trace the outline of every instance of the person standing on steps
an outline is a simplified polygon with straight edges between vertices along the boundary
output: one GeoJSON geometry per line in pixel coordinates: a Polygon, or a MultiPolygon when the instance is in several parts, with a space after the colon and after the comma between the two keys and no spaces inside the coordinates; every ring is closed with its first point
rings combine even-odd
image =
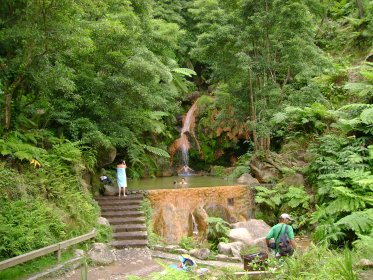
{"type": "Polygon", "coordinates": [[[117,182],[119,190],[119,195],[118,195],[120,198],[121,194],[121,193],[123,189],[123,197],[126,197],[127,177],[126,179],[126,168],[127,168],[125,160],[121,160],[121,161],[117,166],[117,182]]]}

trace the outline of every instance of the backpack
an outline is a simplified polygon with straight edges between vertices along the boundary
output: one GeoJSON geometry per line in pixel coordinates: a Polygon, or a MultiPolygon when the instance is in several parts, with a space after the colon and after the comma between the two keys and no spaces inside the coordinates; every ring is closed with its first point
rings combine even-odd
{"type": "MultiPolygon", "coordinates": [[[[282,256],[291,256],[293,253],[293,248],[292,248],[288,234],[288,225],[286,225],[284,233],[279,236],[278,243],[279,254],[282,256]]],[[[282,227],[280,231],[281,233],[282,229],[282,227]]]]}

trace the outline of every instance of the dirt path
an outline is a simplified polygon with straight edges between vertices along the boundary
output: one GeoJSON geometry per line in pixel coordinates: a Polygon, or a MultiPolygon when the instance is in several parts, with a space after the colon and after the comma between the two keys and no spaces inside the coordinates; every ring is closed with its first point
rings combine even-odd
{"type": "MultiPolygon", "coordinates": [[[[87,279],[92,280],[122,280],[127,279],[127,276],[132,275],[143,277],[155,272],[163,271],[163,267],[156,262],[151,256],[151,251],[148,249],[128,249],[124,250],[115,250],[116,261],[110,265],[106,266],[88,266],[88,275],[87,279]]],[[[64,274],[59,276],[45,278],[51,280],[81,280],[82,267],[64,274]]]]}

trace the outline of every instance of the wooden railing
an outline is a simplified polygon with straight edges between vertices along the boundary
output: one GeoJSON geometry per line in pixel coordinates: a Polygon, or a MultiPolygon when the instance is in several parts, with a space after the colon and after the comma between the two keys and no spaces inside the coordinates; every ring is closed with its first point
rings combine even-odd
{"type": "Polygon", "coordinates": [[[36,258],[42,256],[46,255],[52,252],[56,252],[57,258],[60,262],[61,254],[61,250],[66,248],[70,246],[96,237],[96,231],[94,228],[90,233],[73,238],[62,242],[45,247],[13,258],[0,262],[0,270],[2,270],[28,261],[36,258]]]}

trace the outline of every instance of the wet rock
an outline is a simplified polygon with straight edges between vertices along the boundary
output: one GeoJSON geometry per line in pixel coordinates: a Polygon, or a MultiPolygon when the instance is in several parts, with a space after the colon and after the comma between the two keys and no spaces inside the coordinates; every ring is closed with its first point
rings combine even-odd
{"type": "Polygon", "coordinates": [[[103,265],[107,265],[113,263],[115,259],[115,257],[113,253],[109,250],[108,246],[102,243],[94,243],[92,248],[88,253],[88,255],[95,264],[103,265]]]}

